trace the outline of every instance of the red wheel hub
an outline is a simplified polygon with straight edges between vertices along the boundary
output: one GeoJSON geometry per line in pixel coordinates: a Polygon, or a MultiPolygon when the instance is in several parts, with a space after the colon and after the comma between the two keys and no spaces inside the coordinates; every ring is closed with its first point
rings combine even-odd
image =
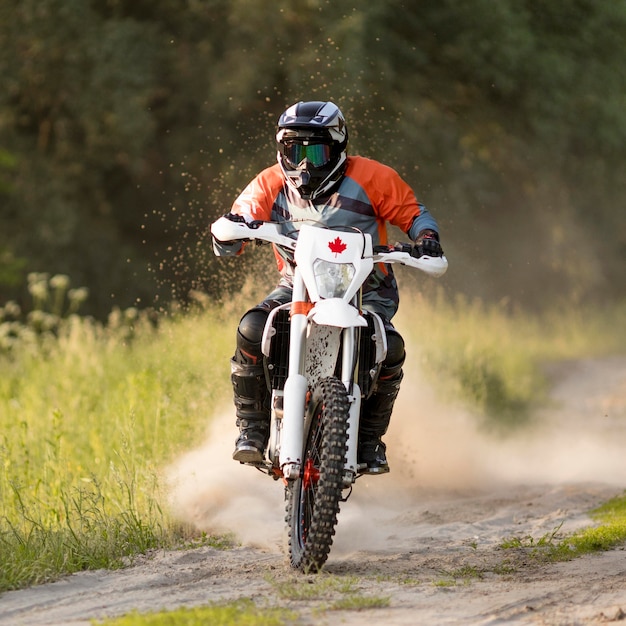
{"type": "Polygon", "coordinates": [[[304,466],[303,475],[303,484],[305,489],[309,489],[319,481],[320,475],[319,469],[315,467],[314,463],[312,459],[307,459],[304,466]]]}

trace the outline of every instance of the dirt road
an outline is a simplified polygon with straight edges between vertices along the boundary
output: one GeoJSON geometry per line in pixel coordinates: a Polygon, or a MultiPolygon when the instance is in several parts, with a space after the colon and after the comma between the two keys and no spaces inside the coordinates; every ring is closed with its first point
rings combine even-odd
{"type": "Polygon", "coordinates": [[[87,625],[92,618],[122,614],[136,608],[142,611],[250,597],[263,606],[288,606],[300,614],[300,624],[379,624],[389,626],[424,624],[568,624],[604,624],[626,620],[626,548],[554,564],[542,563],[531,555],[533,545],[592,523],[585,511],[626,489],[626,357],[563,364],[553,372],[552,406],[539,414],[536,425],[511,438],[493,438],[477,429],[475,420],[458,408],[446,406],[408,374],[388,439],[392,472],[387,476],[359,479],[351,498],[342,507],[335,542],[325,572],[333,578],[347,582],[360,598],[389,598],[387,607],[357,611],[317,610],[346,595],[338,586],[308,600],[285,599],[284,586],[296,581],[314,582],[316,577],[296,575],[285,566],[280,550],[283,511],[281,486],[254,470],[236,465],[229,458],[234,433],[227,415],[217,417],[206,445],[189,453],[168,470],[175,509],[185,521],[208,530],[232,529],[242,544],[236,549],[222,551],[207,547],[187,551],[156,553],[125,570],[80,573],[55,583],[0,595],[0,625],[87,625]],[[506,540],[524,547],[503,549],[506,540]],[[430,407],[422,415],[414,406],[430,407]]]}

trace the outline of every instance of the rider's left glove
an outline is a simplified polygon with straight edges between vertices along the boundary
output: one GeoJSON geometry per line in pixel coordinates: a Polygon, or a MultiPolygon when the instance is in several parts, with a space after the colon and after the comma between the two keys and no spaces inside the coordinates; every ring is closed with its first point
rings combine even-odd
{"type": "Polygon", "coordinates": [[[432,257],[439,257],[443,256],[443,250],[440,243],[438,234],[434,231],[429,229],[425,229],[419,233],[415,243],[420,255],[424,255],[432,257]]]}

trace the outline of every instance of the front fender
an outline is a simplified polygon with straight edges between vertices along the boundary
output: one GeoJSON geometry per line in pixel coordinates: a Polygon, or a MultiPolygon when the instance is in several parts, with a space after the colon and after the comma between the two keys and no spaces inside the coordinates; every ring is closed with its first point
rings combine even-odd
{"type": "Polygon", "coordinates": [[[367,321],[361,316],[356,308],[343,299],[337,298],[332,298],[318,301],[309,312],[307,318],[321,325],[333,326],[341,328],[348,328],[358,326],[367,326],[367,321]]]}

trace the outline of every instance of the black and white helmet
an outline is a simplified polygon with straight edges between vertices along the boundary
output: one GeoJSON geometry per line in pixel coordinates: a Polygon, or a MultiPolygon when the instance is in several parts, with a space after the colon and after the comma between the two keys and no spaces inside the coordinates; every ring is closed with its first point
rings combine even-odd
{"type": "Polygon", "coordinates": [[[341,178],[346,167],[348,134],[345,119],[339,108],[333,102],[309,101],[295,104],[288,108],[279,118],[276,137],[278,153],[277,158],[288,183],[297,190],[304,199],[314,199],[329,192],[341,178]]]}

